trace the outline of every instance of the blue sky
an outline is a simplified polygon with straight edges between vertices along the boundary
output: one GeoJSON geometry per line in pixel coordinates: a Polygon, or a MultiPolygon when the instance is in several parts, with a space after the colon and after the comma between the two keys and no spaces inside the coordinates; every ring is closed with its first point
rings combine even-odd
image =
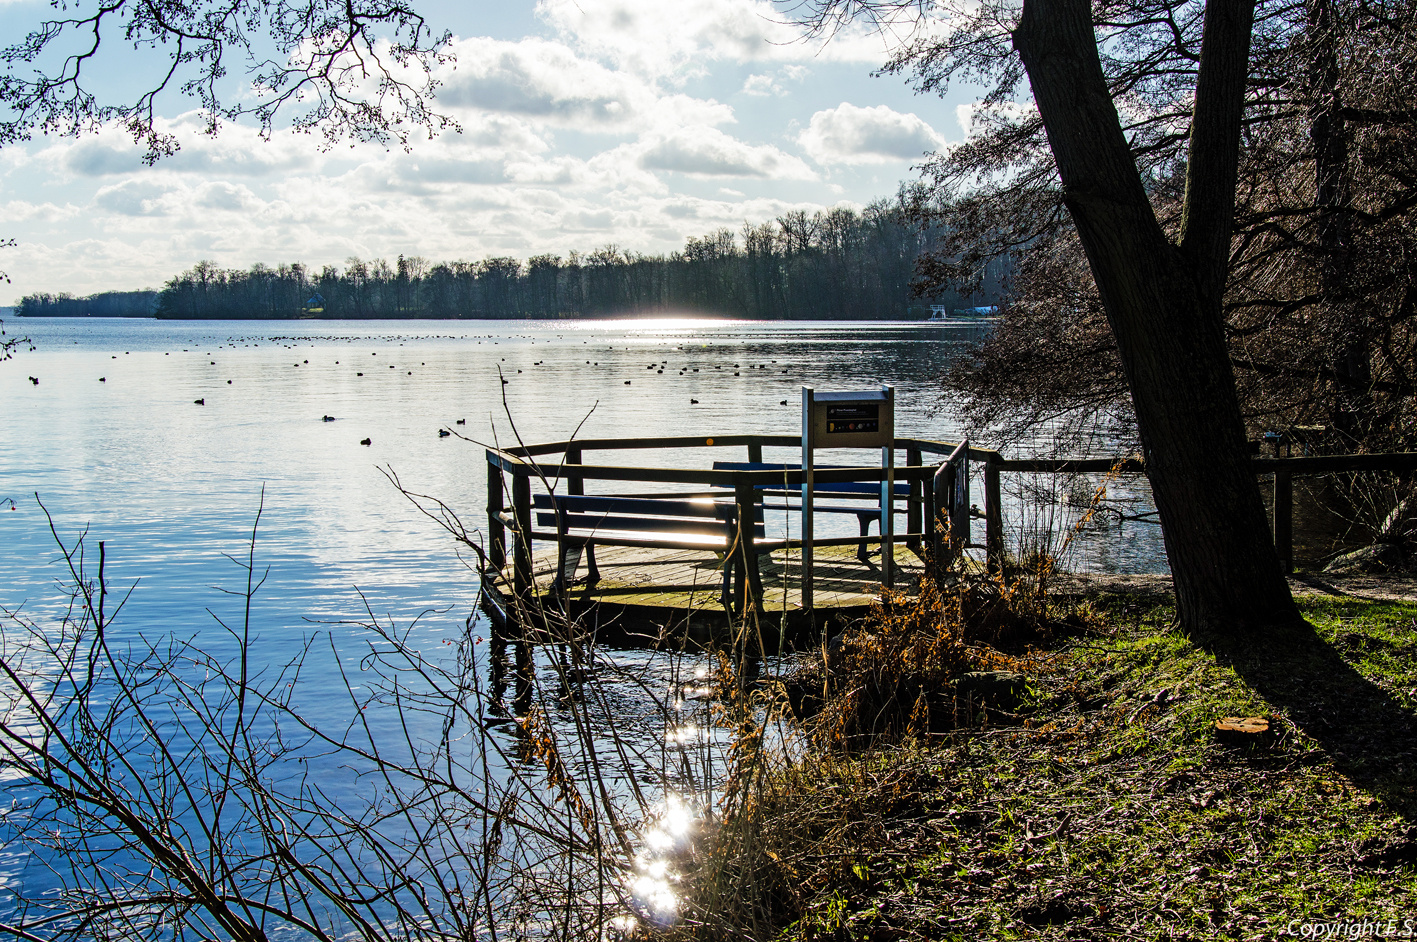
{"type": "MultiPolygon", "coordinates": [[[[873,77],[895,39],[871,33],[841,34],[829,42],[807,41],[774,5],[758,0],[514,0],[505,3],[419,4],[432,23],[454,32],[457,64],[443,74],[440,104],[458,118],[465,132],[415,142],[411,153],[362,144],[321,153],[316,138],[281,131],[263,142],[252,128],[229,124],[217,138],[206,138],[184,99],[167,100],[164,123],[182,139],[181,152],[151,168],[141,166],[140,152],[118,128],[81,138],[42,139],[0,149],[0,235],[20,242],[0,257],[13,282],[0,304],[32,292],[151,288],[205,258],[227,268],[298,261],[314,266],[404,254],[434,261],[594,250],[611,243],[629,251],[656,253],[681,248],[686,237],[773,219],[787,210],[863,204],[893,194],[927,152],[961,139],[971,96],[966,88],[945,99],[915,96],[900,77],[873,77]]],[[[0,32],[16,39],[49,8],[45,0],[0,0],[0,32]]]]}

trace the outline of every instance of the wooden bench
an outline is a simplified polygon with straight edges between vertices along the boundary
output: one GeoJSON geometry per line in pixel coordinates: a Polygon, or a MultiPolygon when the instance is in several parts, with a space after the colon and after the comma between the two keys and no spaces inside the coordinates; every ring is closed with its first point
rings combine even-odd
{"type": "MultiPolygon", "coordinates": [[[[723,598],[726,605],[731,597],[733,569],[726,557],[738,540],[737,509],[733,502],[708,499],[537,494],[532,500],[536,526],[553,528],[554,532],[532,532],[532,538],[555,539],[558,545],[557,578],[553,587],[565,591],[574,581],[583,550],[587,561],[587,585],[593,585],[601,578],[594,554],[595,544],[607,545],[720,550],[724,552],[723,598]]],[[[761,521],[754,525],[754,540],[760,540],[766,535],[761,521]]]]}
{"type": "MultiPolygon", "coordinates": [[[[879,533],[881,481],[864,482],[814,483],[814,496],[818,495],[846,500],[873,500],[875,505],[821,503],[814,500],[813,513],[854,514],[857,518],[862,542],[858,544],[857,558],[866,563],[869,557],[869,547],[865,539],[869,534],[869,526],[873,520],[877,523],[879,533]]],[[[742,471],[801,471],[801,465],[754,462],[736,462],[714,461],[713,470],[742,471]]],[[[800,497],[800,488],[777,485],[759,485],[755,488],[767,496],[800,497]]],[[[893,487],[896,500],[907,501],[910,496],[910,484],[898,483],[893,487]]],[[[759,505],[764,509],[800,511],[800,505],[785,502],[759,505]]],[[[817,470],[838,469],[845,466],[815,465],[817,470]]],[[[903,506],[896,513],[907,513],[907,508],[903,506]]]]}

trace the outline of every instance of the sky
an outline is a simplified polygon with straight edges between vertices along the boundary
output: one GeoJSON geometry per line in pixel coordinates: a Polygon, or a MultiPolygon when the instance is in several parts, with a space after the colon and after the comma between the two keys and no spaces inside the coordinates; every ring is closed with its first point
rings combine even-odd
{"type": "MultiPolygon", "coordinates": [[[[940,97],[915,95],[901,76],[873,76],[900,37],[863,31],[839,34],[829,41],[805,39],[783,9],[763,0],[556,0],[454,3],[418,4],[433,25],[453,31],[456,64],[440,73],[439,105],[457,118],[464,132],[413,140],[411,152],[364,143],[321,151],[318,138],[281,129],[264,141],[252,126],[227,124],[216,138],[205,137],[190,101],[177,96],[162,100],[163,125],[182,141],[178,154],[145,168],[139,150],[119,128],[77,138],[44,138],[0,148],[0,236],[18,243],[0,254],[11,285],[0,284],[0,305],[34,292],[152,289],[203,259],[231,269],[300,261],[313,268],[402,254],[440,261],[590,252],[610,244],[631,252],[662,253],[682,248],[685,238],[772,220],[786,211],[863,205],[893,195],[927,153],[961,140],[971,107],[968,88],[940,97]]],[[[47,0],[0,0],[0,34],[18,39],[50,8],[47,0]]]]}

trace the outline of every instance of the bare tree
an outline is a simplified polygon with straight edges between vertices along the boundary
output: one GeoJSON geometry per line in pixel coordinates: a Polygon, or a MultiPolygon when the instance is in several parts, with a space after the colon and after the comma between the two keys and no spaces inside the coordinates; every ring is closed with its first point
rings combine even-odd
{"type": "MultiPolygon", "coordinates": [[[[681,817],[668,850],[650,851],[640,839],[675,800],[704,808],[702,765],[666,734],[688,719],[711,727],[707,704],[685,706],[677,654],[623,666],[596,648],[593,635],[548,611],[526,612],[517,697],[509,699],[507,653],[469,617],[467,634],[435,652],[419,650],[414,630],[367,617],[314,633],[288,661],[261,660],[251,611],[266,573],[257,562],[256,526],[240,559],[244,585],[232,592],[241,615],[207,635],[150,638],[120,623],[125,600],[105,581],[105,545],[100,541],[95,575],[88,532],[60,546],[71,592],[64,615],[43,620],[0,609],[0,779],[12,800],[0,820],[0,840],[28,861],[0,904],[0,933],[26,939],[394,939],[611,938],[631,932],[671,895],[672,859],[692,837],[681,817]],[[305,710],[310,696],[343,698],[348,719],[330,729],[305,710]],[[343,682],[311,689],[316,660],[343,682]],[[333,637],[359,636],[355,651],[333,637]]],[[[444,504],[409,494],[411,498],[478,552],[476,539],[444,504]]]]}
{"type": "Polygon", "coordinates": [[[251,116],[268,135],[280,110],[294,109],[293,127],[310,134],[318,130],[328,144],[345,137],[407,146],[411,132],[421,129],[431,133],[457,125],[433,106],[434,68],[450,60],[450,33],[437,34],[414,8],[396,0],[301,0],[297,2],[192,0],[162,4],[130,0],[85,0],[56,6],[19,41],[0,50],[0,108],[0,147],[39,134],[74,135],[118,122],[145,148],[148,163],[175,152],[179,142],[156,123],[161,101],[186,98],[201,108],[212,135],[224,121],[251,116]],[[121,68],[129,81],[114,83],[104,77],[121,68]],[[256,93],[252,99],[238,92],[243,85],[256,93]],[[115,89],[136,88],[131,96],[115,89]]]}
{"type": "MultiPolygon", "coordinates": [[[[13,337],[8,335],[4,328],[4,321],[0,319],[0,363],[10,359],[18,347],[27,345],[31,342],[26,337],[13,337]]],[[[16,243],[13,239],[0,239],[0,249],[14,247],[16,243]]],[[[10,284],[10,279],[4,271],[0,269],[0,282],[10,284]]]]}
{"type": "MultiPolygon", "coordinates": [[[[1245,429],[1226,343],[1223,304],[1229,266],[1238,164],[1255,8],[1254,0],[1117,5],[1076,0],[1025,0],[1020,9],[1009,4],[961,5],[962,27],[947,23],[945,40],[927,36],[907,55],[933,57],[945,76],[973,71],[997,78],[986,105],[997,110],[1022,109],[1009,95],[1026,74],[1037,111],[1007,125],[1018,132],[1014,140],[995,140],[995,146],[1031,147],[1042,192],[1054,180],[1087,259],[1126,379],[1176,588],[1179,620],[1191,630],[1243,636],[1297,623],[1299,618],[1268,535],[1268,523],[1248,457],[1245,429]],[[1179,60],[1180,68],[1139,70],[1135,81],[1169,83],[1174,89],[1170,108],[1133,110],[1126,89],[1109,83],[1104,58],[1133,50],[1131,33],[1110,21],[1113,13],[1128,19],[1144,36],[1160,34],[1161,61],[1179,60]],[[1150,135],[1184,142],[1184,184],[1177,231],[1171,235],[1157,216],[1132,141],[1150,135]],[[1198,45],[1185,41],[1198,28],[1198,45]]],[[[820,28],[867,8],[896,9],[907,5],[827,0],[814,6],[820,28]]]]}

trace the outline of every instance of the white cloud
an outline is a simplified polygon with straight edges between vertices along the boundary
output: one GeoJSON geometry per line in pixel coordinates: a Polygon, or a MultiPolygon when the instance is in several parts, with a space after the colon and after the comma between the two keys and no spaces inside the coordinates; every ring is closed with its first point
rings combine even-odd
{"type": "Polygon", "coordinates": [[[245,185],[235,185],[225,181],[214,181],[201,186],[196,193],[195,205],[205,210],[226,211],[235,212],[248,210],[258,203],[252,191],[245,185]]]}
{"type": "Polygon", "coordinates": [[[640,166],[652,170],[663,170],[701,176],[753,177],[775,179],[812,179],[816,176],[800,159],[770,145],[750,145],[736,139],[715,128],[700,127],[678,129],[670,134],[648,142],[639,155],[640,166]]]}
{"type": "MultiPolygon", "coordinates": [[[[550,145],[544,132],[540,133],[527,121],[514,117],[494,114],[465,118],[462,122],[462,134],[444,134],[431,143],[449,151],[464,151],[475,150],[485,152],[510,153],[542,153],[549,149],[550,145]]],[[[420,154],[432,149],[427,143],[419,147],[420,154]]]]}
{"type": "Polygon", "coordinates": [[[55,222],[76,217],[83,211],[72,203],[61,206],[53,202],[36,203],[20,200],[12,200],[0,206],[0,217],[12,225],[21,222],[55,222]]]}
{"type": "Polygon", "coordinates": [[[586,162],[586,174],[583,182],[589,190],[601,189],[631,202],[663,196],[669,192],[668,186],[661,177],[640,164],[638,151],[644,145],[628,144],[598,154],[586,162]]]}
{"type": "Polygon", "coordinates": [[[828,42],[803,39],[803,30],[768,0],[538,0],[537,13],[572,44],[625,69],[653,76],[702,71],[709,59],[741,62],[823,60],[877,64],[887,58],[890,39],[853,26],[842,30],[828,42]]]}
{"type": "Polygon", "coordinates": [[[538,0],[538,15],[591,54],[604,57],[622,67],[646,74],[663,75],[693,64],[698,57],[727,58],[749,61],[770,58],[774,41],[791,41],[782,26],[775,22],[771,5],[753,0],[663,0],[657,3],[640,0],[538,0]]]}
{"type": "Polygon", "coordinates": [[[817,112],[812,117],[808,127],[797,139],[809,156],[820,164],[863,164],[918,159],[926,153],[940,149],[946,142],[930,125],[913,113],[903,114],[883,105],[862,108],[845,101],[835,108],[817,112]]]}
{"type": "Polygon", "coordinates": [[[569,156],[558,156],[550,159],[533,158],[509,163],[507,167],[507,176],[510,181],[523,185],[532,184],[542,186],[568,186],[584,179],[584,162],[569,156]]]}
{"type": "Polygon", "coordinates": [[[619,127],[652,105],[653,91],[629,76],[582,57],[561,43],[530,39],[512,42],[473,37],[453,44],[459,66],[443,74],[443,86],[437,93],[441,105],[517,116],[577,127],[619,127]]]}
{"type": "Polygon", "coordinates": [[[788,93],[783,83],[801,83],[812,71],[801,65],[788,64],[771,72],[757,73],[749,75],[741,89],[741,93],[751,96],[782,95],[788,93]]]}
{"type": "Polygon", "coordinates": [[[655,111],[652,117],[652,125],[659,127],[673,127],[691,125],[713,125],[736,123],[733,109],[712,99],[700,99],[681,94],[671,94],[663,97],[657,101],[655,111]]]}
{"type": "Polygon", "coordinates": [[[133,172],[141,169],[141,151],[133,147],[130,140],[116,137],[112,133],[71,142],[66,141],[56,148],[63,156],[59,166],[72,173],[83,176],[102,176],[133,172]]]}
{"type": "Polygon", "coordinates": [[[755,96],[781,95],[784,91],[783,87],[777,83],[775,76],[770,73],[757,73],[748,76],[741,90],[743,94],[755,96]]]}
{"type": "Polygon", "coordinates": [[[174,189],[155,180],[129,179],[116,184],[102,187],[96,192],[94,203],[101,208],[125,216],[166,215],[164,200],[174,189]]]}
{"type": "MultiPolygon", "coordinates": [[[[465,185],[502,183],[508,180],[505,161],[497,156],[474,153],[464,156],[441,154],[420,155],[416,163],[393,159],[383,159],[364,163],[342,176],[353,192],[434,196],[465,185]]],[[[309,185],[318,184],[319,178],[306,180],[309,185]]]]}
{"type": "MultiPolygon", "coordinates": [[[[714,125],[734,122],[732,107],[711,99],[695,97],[663,89],[658,82],[621,69],[610,68],[558,42],[530,38],[514,42],[480,38],[456,41],[453,50],[459,58],[457,68],[448,67],[439,74],[438,104],[455,112],[467,131],[470,125],[513,121],[544,140],[552,128],[621,135],[686,125],[714,125]]],[[[492,141],[494,149],[503,142],[492,141]]]]}
{"type": "MultiPolygon", "coordinates": [[[[310,167],[316,159],[308,142],[293,135],[278,135],[272,140],[263,140],[255,128],[228,124],[216,138],[201,132],[205,124],[197,113],[190,112],[171,119],[158,119],[159,130],[177,135],[182,145],[176,154],[162,160],[158,167],[159,172],[253,177],[292,172],[297,169],[310,167]]],[[[39,156],[45,167],[82,177],[109,177],[133,174],[152,175],[155,171],[142,165],[142,149],[119,127],[109,126],[89,137],[54,139],[43,144],[39,156]]]]}

